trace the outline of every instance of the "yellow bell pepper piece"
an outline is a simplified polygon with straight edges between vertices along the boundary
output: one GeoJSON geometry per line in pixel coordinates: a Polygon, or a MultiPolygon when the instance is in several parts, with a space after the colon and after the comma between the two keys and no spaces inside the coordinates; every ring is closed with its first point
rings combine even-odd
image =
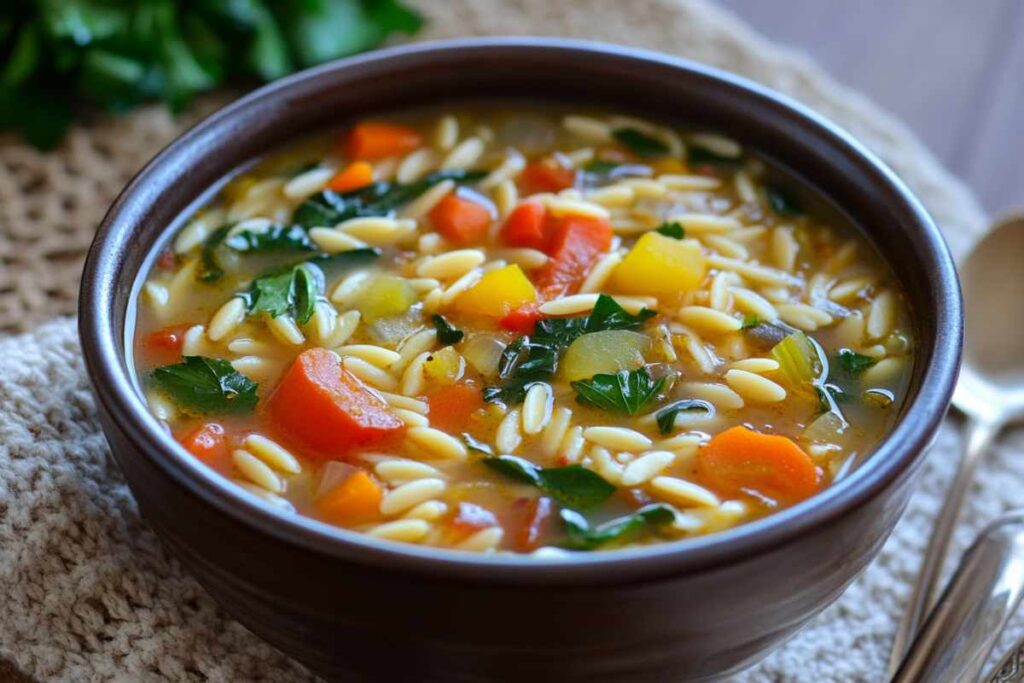
{"type": "Polygon", "coordinates": [[[513,309],[536,300],[537,294],[533,285],[517,264],[513,264],[487,272],[476,284],[455,299],[455,308],[463,314],[496,317],[503,316],[513,309]]]}
{"type": "Polygon", "coordinates": [[[639,238],[625,258],[614,270],[610,279],[610,289],[624,294],[669,296],[692,289],[700,284],[705,275],[706,263],[699,244],[696,240],[680,240],[654,232],[648,232],[639,238]]]}

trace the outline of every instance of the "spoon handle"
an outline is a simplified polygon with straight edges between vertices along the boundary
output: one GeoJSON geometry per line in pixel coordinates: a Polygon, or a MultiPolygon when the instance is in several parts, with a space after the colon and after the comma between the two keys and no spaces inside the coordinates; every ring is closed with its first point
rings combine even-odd
{"type": "Polygon", "coordinates": [[[987,449],[1002,426],[1000,422],[971,418],[966,425],[963,454],[930,538],[921,567],[907,606],[895,637],[889,661],[889,675],[893,674],[906,653],[924,618],[935,602],[938,583],[951,536],[961,509],[966,491],[973,481],[977,464],[981,456],[987,449]]]}
{"type": "Polygon", "coordinates": [[[925,683],[972,682],[977,680],[988,656],[1002,630],[1024,595],[1024,511],[1016,510],[999,518],[983,531],[964,555],[954,575],[935,608],[930,614],[891,683],[925,683]]]}

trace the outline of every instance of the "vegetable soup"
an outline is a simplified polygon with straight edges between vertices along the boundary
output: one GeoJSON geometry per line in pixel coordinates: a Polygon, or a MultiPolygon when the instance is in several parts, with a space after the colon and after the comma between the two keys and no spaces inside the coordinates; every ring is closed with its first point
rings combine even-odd
{"type": "Polygon", "coordinates": [[[368,120],[277,154],[240,173],[187,222],[156,260],[140,293],[135,360],[150,408],[190,454],[270,505],[383,539],[472,551],[556,554],[658,543],[722,530],[798,503],[849,473],[891,430],[908,385],[913,349],[905,298],[888,268],[838,211],[798,182],[730,139],[612,114],[480,105],[459,110],[368,120]]]}

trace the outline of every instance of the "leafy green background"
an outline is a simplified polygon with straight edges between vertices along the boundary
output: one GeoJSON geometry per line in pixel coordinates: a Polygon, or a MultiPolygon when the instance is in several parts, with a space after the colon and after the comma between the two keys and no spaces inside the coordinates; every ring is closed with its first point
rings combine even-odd
{"type": "Polygon", "coordinates": [[[422,19],[399,0],[3,0],[0,9],[0,130],[15,130],[37,147],[48,148],[58,143],[73,117],[94,108],[121,113],[145,101],[161,100],[177,113],[197,95],[228,82],[247,85],[278,78],[293,71],[372,48],[396,32],[411,34],[420,28],[422,19]]]}

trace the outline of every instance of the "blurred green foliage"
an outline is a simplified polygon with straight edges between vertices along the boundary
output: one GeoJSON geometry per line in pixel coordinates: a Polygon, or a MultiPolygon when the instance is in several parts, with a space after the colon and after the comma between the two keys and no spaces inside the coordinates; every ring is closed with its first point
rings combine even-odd
{"type": "Polygon", "coordinates": [[[74,116],[91,107],[122,113],[144,101],[161,100],[177,113],[196,95],[227,82],[268,81],[305,67],[373,48],[395,32],[413,33],[421,27],[421,17],[398,0],[2,0],[0,10],[0,130],[16,130],[37,147],[50,148],[58,142],[74,116]]]}

